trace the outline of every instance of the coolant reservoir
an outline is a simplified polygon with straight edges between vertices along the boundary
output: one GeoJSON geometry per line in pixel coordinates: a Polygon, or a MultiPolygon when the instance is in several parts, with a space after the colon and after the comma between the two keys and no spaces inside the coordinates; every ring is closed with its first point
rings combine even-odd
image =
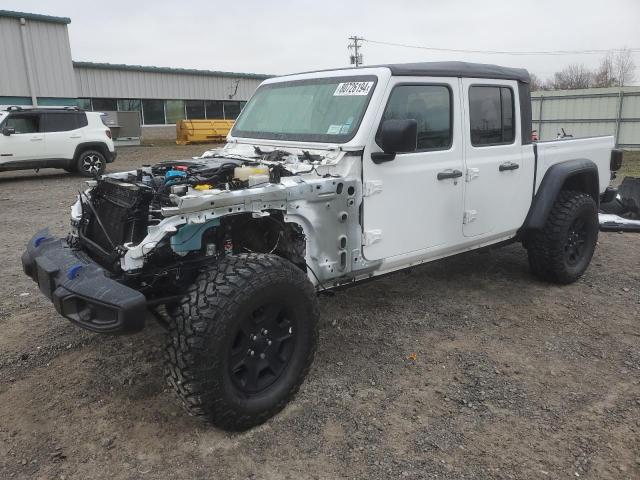
{"type": "Polygon", "coordinates": [[[258,166],[246,166],[236,167],[234,171],[234,178],[243,181],[247,181],[250,176],[257,175],[269,175],[268,167],[260,165],[258,166]]]}

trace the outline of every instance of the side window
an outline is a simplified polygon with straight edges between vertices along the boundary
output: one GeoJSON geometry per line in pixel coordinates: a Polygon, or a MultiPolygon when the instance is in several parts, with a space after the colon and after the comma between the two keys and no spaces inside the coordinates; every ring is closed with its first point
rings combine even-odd
{"type": "Polygon", "coordinates": [[[470,130],[471,142],[473,146],[481,146],[513,143],[515,138],[514,107],[513,91],[508,87],[486,86],[474,86],[469,89],[470,130]]]}
{"type": "Polygon", "coordinates": [[[40,117],[38,114],[20,113],[17,114],[13,113],[8,118],[5,124],[6,127],[13,127],[16,134],[27,134],[40,132],[40,117]]]}
{"type": "Polygon", "coordinates": [[[70,112],[68,113],[46,113],[44,116],[44,131],[48,133],[68,131],[80,128],[78,114],[70,112]]]}
{"type": "Polygon", "coordinates": [[[415,119],[417,123],[417,151],[444,149],[450,148],[452,141],[452,111],[451,92],[448,87],[440,85],[400,85],[393,89],[381,121],[393,119],[415,119]]]}
{"type": "Polygon", "coordinates": [[[76,128],[82,128],[88,126],[88,121],[86,113],[80,112],[72,114],[76,117],[76,128]]]}

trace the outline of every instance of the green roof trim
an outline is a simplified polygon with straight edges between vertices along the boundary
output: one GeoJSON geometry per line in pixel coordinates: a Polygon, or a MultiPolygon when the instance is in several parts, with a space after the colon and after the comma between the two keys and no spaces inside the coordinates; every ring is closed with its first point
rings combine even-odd
{"type": "Polygon", "coordinates": [[[109,70],[122,70],[153,73],[164,73],[207,76],[228,77],[256,79],[262,80],[274,77],[272,75],[249,73],[243,73],[205,70],[162,67],[134,65],[89,62],[79,61],[73,61],[74,68],[87,68],[109,70]]]}
{"type": "Polygon", "coordinates": [[[4,10],[0,10],[0,17],[6,17],[19,19],[24,18],[28,20],[40,21],[45,22],[63,24],[71,24],[71,19],[67,17],[61,17],[30,13],[13,11],[4,10]]]}

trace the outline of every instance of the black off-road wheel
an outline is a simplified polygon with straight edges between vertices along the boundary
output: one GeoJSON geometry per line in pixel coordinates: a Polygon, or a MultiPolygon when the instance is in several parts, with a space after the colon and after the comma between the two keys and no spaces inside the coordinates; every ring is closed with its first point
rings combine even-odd
{"type": "Polygon", "coordinates": [[[87,177],[94,177],[103,174],[106,168],[106,160],[103,154],[96,150],[84,150],[78,157],[76,164],[76,171],[81,175],[87,177]]]}
{"type": "Polygon", "coordinates": [[[583,275],[589,265],[594,252],[597,241],[599,228],[596,204],[592,197],[584,193],[575,191],[561,191],[552,208],[549,216],[543,229],[531,233],[526,242],[529,262],[532,273],[543,280],[560,284],[568,284],[574,282],[583,275]]]}
{"type": "Polygon", "coordinates": [[[226,430],[242,431],[262,423],[280,411],[293,398],[310,369],[317,345],[319,310],[314,287],[302,271],[284,258],[266,254],[244,254],[224,257],[215,267],[199,273],[179,305],[168,309],[168,340],[165,351],[165,374],[168,384],[174,388],[188,412],[226,430]]]}

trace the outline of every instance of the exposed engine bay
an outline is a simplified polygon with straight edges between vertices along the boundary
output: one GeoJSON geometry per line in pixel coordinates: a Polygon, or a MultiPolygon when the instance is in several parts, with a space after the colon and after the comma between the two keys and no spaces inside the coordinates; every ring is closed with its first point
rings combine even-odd
{"type": "Polygon", "coordinates": [[[337,277],[349,277],[348,272],[367,267],[360,254],[359,210],[361,199],[361,185],[358,156],[345,152],[316,153],[275,149],[266,151],[256,146],[249,153],[244,145],[240,152],[227,149],[207,152],[201,157],[187,160],[167,161],[128,172],[110,174],[89,182],[89,189],[80,193],[72,211],[72,233],[68,243],[85,253],[111,273],[158,289],[158,282],[166,282],[167,289],[172,289],[185,273],[221,256],[246,252],[272,253],[286,258],[307,272],[315,285],[337,277]],[[323,226],[323,235],[311,235],[319,224],[323,226]],[[327,226],[335,226],[335,234],[327,236],[327,226]],[[314,238],[314,244],[308,244],[307,238],[314,238]]]}

